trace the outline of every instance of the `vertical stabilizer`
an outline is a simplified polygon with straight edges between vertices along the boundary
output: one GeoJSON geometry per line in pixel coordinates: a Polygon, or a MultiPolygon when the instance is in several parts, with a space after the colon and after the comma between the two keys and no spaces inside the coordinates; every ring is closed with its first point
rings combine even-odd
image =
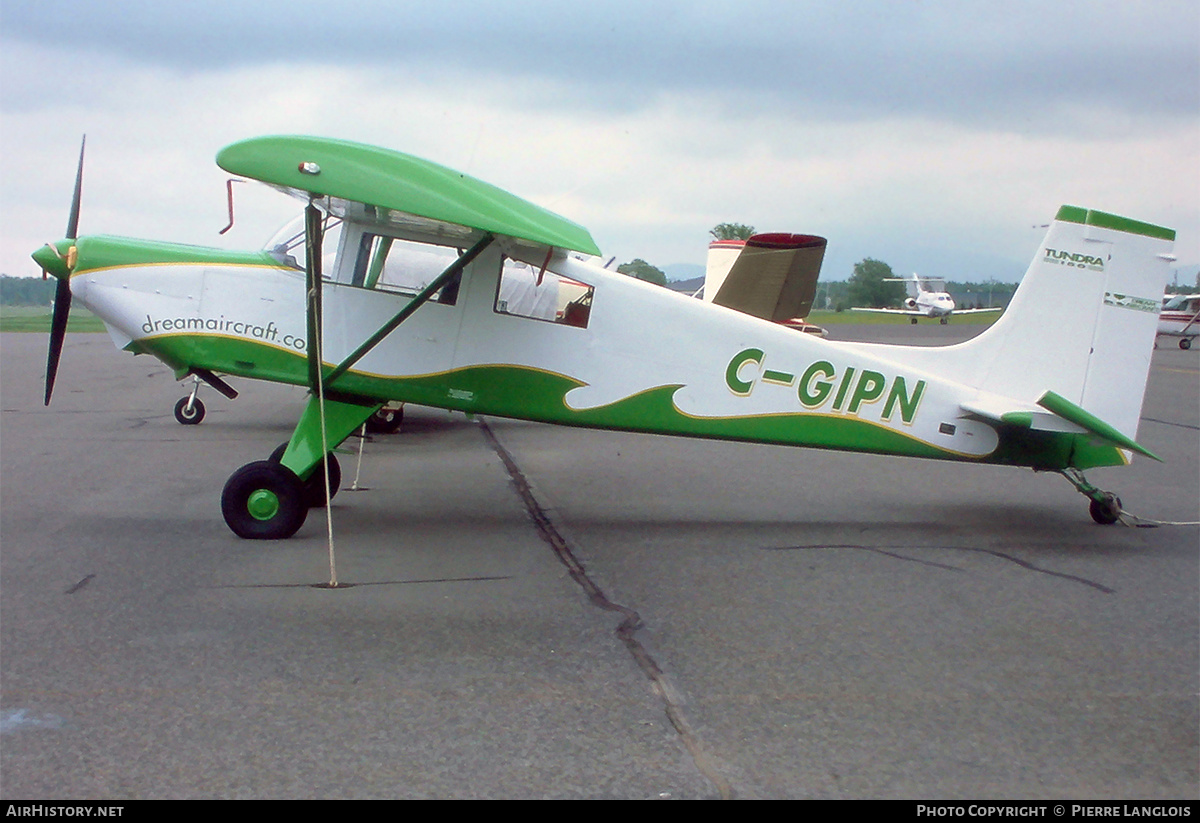
{"type": "Polygon", "coordinates": [[[961,378],[988,393],[1035,403],[1048,391],[1079,406],[1131,438],[1135,436],[1149,370],[1160,305],[1167,279],[1175,231],[1093,210],[1065,206],[1060,209],[1007,310],[991,329],[960,348],[962,353],[972,355],[959,363],[972,371],[961,378]]]}
{"type": "Polygon", "coordinates": [[[920,297],[921,293],[930,290],[921,279],[915,271],[909,278],[903,278],[908,296],[914,300],[920,297]]]}
{"type": "Polygon", "coordinates": [[[715,240],[710,242],[707,257],[705,279],[703,290],[703,300],[711,303],[719,291],[746,244],[746,240],[715,240]]]}

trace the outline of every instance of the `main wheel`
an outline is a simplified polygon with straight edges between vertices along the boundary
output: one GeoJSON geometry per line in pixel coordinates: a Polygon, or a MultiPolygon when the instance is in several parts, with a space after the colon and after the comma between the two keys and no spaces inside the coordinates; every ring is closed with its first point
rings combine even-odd
{"type": "Polygon", "coordinates": [[[1122,509],[1121,499],[1110,493],[1105,493],[1103,500],[1091,500],[1089,507],[1089,513],[1095,522],[1102,525],[1111,525],[1119,520],[1122,509]]]}
{"type": "Polygon", "coordinates": [[[292,536],[304,523],[308,510],[304,485],[294,473],[279,463],[266,460],[246,464],[231,475],[224,487],[221,503],[223,515],[227,524],[234,533],[245,539],[285,539],[292,536]]]}
{"type": "MultiPolygon", "coordinates": [[[[324,480],[326,476],[319,463],[307,480],[301,481],[305,490],[306,505],[311,508],[324,508],[326,500],[324,480]]],[[[340,464],[334,454],[330,453],[325,457],[329,467],[329,475],[331,491],[330,500],[340,491],[341,475],[340,464]]],[[[284,442],[272,452],[269,461],[276,463],[280,462],[289,443],[284,442]]]]}
{"type": "Polygon", "coordinates": [[[368,432],[374,434],[393,434],[399,429],[403,419],[403,406],[396,407],[384,406],[367,419],[366,426],[368,432]]]}
{"type": "Polygon", "coordinates": [[[183,397],[175,404],[174,411],[174,415],[177,421],[183,425],[195,425],[200,423],[203,419],[205,415],[205,406],[199,398],[183,397]],[[191,410],[187,409],[190,401],[191,410]]]}

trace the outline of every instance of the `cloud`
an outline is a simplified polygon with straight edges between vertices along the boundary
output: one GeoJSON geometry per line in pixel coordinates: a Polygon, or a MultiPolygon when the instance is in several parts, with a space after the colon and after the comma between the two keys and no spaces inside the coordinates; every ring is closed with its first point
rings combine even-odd
{"type": "Polygon", "coordinates": [[[8,3],[1,38],[0,136],[6,158],[0,202],[0,271],[36,274],[28,253],[63,229],[80,132],[90,133],[83,230],[244,247],[256,245],[297,207],[260,187],[238,187],[238,226],[224,239],[224,176],[211,161],[219,148],[238,139],[265,133],[312,133],[373,143],[427,157],[494,183],[587,225],[607,253],[656,263],[703,262],[708,227],[729,220],[765,229],[822,233],[831,239],[828,272],[870,255],[932,276],[960,274],[928,269],[953,253],[987,261],[978,276],[1019,277],[1038,238],[1030,231],[1065,201],[1178,227],[1180,260],[1200,263],[1199,18],[1195,3],[913,4],[749,4],[732,11],[714,4],[366,3],[334,7],[308,4],[8,3]]]}
{"type": "Polygon", "coordinates": [[[748,1],[734,6],[709,2],[445,2],[437,4],[370,0],[334,5],[297,0],[265,0],[252,4],[228,0],[184,4],[121,0],[100,4],[85,0],[6,3],[4,38],[32,44],[60,44],[74,32],[73,46],[184,74],[277,63],[398,69],[427,82],[439,77],[507,77],[514,95],[534,103],[523,90],[533,87],[544,106],[607,112],[653,105],[661,94],[719,93],[738,108],[783,108],[793,113],[855,120],[900,114],[994,124],[1014,118],[1046,128],[1065,128],[1055,110],[1065,105],[1171,116],[1200,109],[1200,58],[1197,46],[1200,10],[1194,2],[971,2],[942,0],[844,4],[748,1]]]}

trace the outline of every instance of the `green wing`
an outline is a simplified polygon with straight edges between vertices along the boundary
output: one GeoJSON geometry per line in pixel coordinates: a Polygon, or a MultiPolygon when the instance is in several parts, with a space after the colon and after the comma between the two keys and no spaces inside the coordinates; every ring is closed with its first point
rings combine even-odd
{"type": "Polygon", "coordinates": [[[406,217],[499,234],[539,244],[596,255],[601,253],[587,230],[577,224],[496,187],[437,164],[407,154],[351,142],[303,136],[270,136],[241,141],[225,148],[217,154],[217,165],[230,173],[261,181],[306,200],[311,195],[328,198],[332,209],[347,216],[403,223],[406,217]]]}

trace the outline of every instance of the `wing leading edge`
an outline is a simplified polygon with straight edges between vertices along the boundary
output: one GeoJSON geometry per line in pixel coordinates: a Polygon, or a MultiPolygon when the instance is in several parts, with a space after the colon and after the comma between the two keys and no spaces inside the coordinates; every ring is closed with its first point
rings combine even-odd
{"type": "Polygon", "coordinates": [[[429,161],[395,151],[346,141],[302,136],[269,136],[240,141],[219,151],[217,165],[232,174],[255,179],[305,200],[311,195],[329,199],[331,207],[345,211],[358,204],[376,212],[376,220],[395,220],[394,211],[427,222],[508,236],[533,243],[595,255],[601,254],[589,232],[584,227],[487,183],[429,161]]]}

